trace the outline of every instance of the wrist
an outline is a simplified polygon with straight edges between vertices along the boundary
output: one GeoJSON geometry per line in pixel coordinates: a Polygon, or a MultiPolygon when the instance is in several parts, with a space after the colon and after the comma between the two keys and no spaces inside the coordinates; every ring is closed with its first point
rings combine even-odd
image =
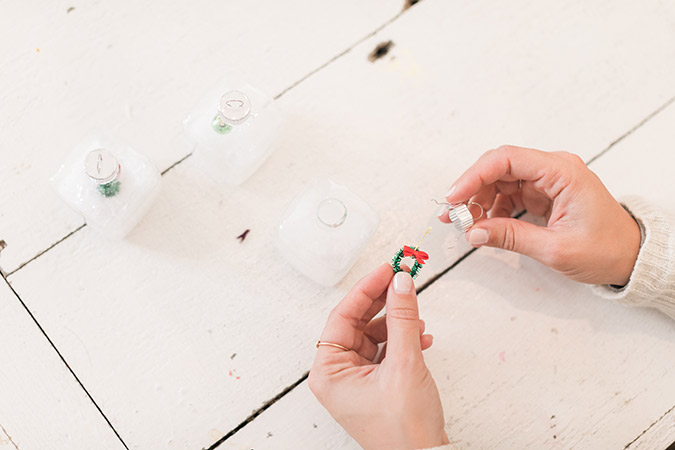
{"type": "Polygon", "coordinates": [[[624,210],[624,225],[623,229],[620,250],[621,250],[617,265],[616,274],[610,282],[612,286],[619,288],[626,286],[630,280],[642,243],[642,232],[640,226],[633,216],[629,212],[624,210]]]}

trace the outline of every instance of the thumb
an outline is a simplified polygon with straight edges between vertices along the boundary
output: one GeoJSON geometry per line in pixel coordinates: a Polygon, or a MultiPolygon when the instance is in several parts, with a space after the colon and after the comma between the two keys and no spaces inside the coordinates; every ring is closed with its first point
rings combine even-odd
{"type": "Polygon", "coordinates": [[[546,255],[548,244],[553,241],[552,230],[513,218],[490,218],[479,222],[468,231],[466,237],[468,242],[475,247],[485,246],[499,248],[519,253],[541,261],[547,260],[546,255]]]}
{"type": "Polygon", "coordinates": [[[413,281],[409,273],[403,271],[395,274],[387,295],[386,304],[387,350],[387,358],[408,360],[412,358],[422,357],[419,327],[419,316],[417,298],[413,281]]]}

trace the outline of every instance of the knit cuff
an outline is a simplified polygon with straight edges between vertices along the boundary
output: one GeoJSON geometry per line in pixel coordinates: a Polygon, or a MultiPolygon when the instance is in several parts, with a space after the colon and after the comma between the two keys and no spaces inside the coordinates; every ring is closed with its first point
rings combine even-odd
{"type": "Polygon", "coordinates": [[[616,300],[625,305],[632,306],[655,307],[675,319],[675,303],[673,282],[675,265],[672,253],[675,246],[675,234],[673,228],[672,220],[659,209],[640,197],[630,196],[621,200],[622,205],[637,222],[641,230],[642,240],[638,256],[629,281],[626,286],[619,288],[607,285],[599,285],[593,286],[594,292],[602,297],[616,300]]]}

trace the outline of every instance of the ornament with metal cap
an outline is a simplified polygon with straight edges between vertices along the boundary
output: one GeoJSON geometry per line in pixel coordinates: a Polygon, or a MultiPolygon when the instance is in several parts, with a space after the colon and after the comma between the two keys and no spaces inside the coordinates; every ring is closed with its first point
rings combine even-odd
{"type": "Polygon", "coordinates": [[[85,171],[92,181],[96,183],[98,192],[105,197],[114,197],[119,193],[121,185],[119,178],[121,167],[114,155],[106,149],[96,149],[91,151],[86,155],[84,163],[85,171]]]}

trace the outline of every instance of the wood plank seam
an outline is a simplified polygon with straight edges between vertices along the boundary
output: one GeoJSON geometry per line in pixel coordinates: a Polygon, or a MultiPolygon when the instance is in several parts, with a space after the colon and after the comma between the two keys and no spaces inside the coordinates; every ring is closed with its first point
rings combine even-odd
{"type": "Polygon", "coordinates": [[[53,248],[85,227],[87,223],[84,223],[69,233],[47,248],[43,250],[33,257],[20,265],[16,269],[5,275],[4,272],[2,277],[6,279],[28,264],[41,256],[53,248]]]}
{"type": "MultiPolygon", "coordinates": [[[[129,450],[129,448],[119,434],[97,403],[70,366],[56,346],[24,302],[9,282],[6,277],[2,276],[4,281],[23,307],[43,335],[71,374],[101,415],[105,421],[122,444],[125,449],[129,450]]],[[[83,226],[78,229],[83,228],[83,226]]]]}
{"type": "Polygon", "coordinates": [[[249,416],[234,428],[208,448],[202,448],[202,450],[213,450],[250,423],[261,414],[275,403],[292,391],[306,380],[309,375],[309,371],[307,371],[295,382],[287,387],[272,399],[268,401],[261,407],[252,412],[249,416]]]}
{"type": "Polygon", "coordinates": [[[624,450],[628,449],[652,428],[656,425],[662,420],[669,414],[675,410],[675,405],[674,405],[661,416],[651,424],[644,430],[634,439],[625,445],[624,450]]]}
{"type": "Polygon", "coordinates": [[[17,445],[4,427],[0,423],[0,428],[4,434],[8,439],[11,444],[13,445],[16,450],[20,450],[19,449],[17,445]]]}
{"type": "Polygon", "coordinates": [[[675,96],[673,96],[662,105],[629,130],[611,143],[606,148],[586,162],[587,166],[606,153],[612,148],[626,138],[632,134],[665,109],[672,104],[675,100],[675,96]]]}
{"type": "Polygon", "coordinates": [[[179,160],[172,164],[160,173],[163,176],[171,170],[189,158],[192,154],[194,150],[194,146],[192,151],[179,160]]]}

